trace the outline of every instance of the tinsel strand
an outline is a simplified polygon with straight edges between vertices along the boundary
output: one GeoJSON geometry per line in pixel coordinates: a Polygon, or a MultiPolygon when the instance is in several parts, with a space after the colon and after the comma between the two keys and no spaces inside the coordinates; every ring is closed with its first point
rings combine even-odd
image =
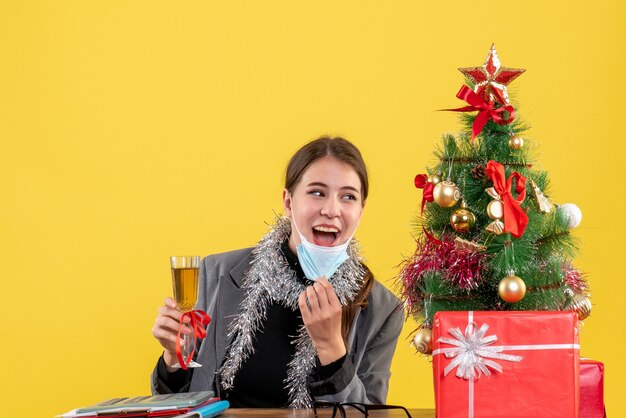
{"type": "MultiPolygon", "coordinates": [[[[463,158],[465,157],[455,158],[444,157],[439,159],[442,163],[451,164],[457,164],[480,163],[484,163],[483,159],[475,158],[463,158]]],[[[505,166],[518,167],[524,167],[529,169],[533,167],[533,163],[517,162],[510,161],[508,162],[501,162],[501,164],[505,166]]]]}

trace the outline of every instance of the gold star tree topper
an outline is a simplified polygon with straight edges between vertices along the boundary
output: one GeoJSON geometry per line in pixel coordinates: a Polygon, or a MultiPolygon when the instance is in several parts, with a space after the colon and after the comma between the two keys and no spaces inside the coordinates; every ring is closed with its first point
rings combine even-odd
{"type": "Polygon", "coordinates": [[[503,105],[509,104],[509,100],[506,86],[524,72],[526,69],[517,69],[502,67],[496,51],[495,44],[493,44],[483,65],[479,67],[475,67],[459,68],[460,71],[475,84],[474,91],[479,95],[487,102],[497,102],[503,105]]]}

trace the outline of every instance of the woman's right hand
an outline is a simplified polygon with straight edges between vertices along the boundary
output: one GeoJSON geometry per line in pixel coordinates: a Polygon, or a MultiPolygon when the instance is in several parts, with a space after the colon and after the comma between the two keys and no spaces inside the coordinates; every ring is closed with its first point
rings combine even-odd
{"type": "MultiPolygon", "coordinates": [[[[176,350],[177,336],[181,317],[183,313],[177,309],[177,305],[174,299],[169,297],[164,300],[164,305],[158,309],[158,313],[152,331],[153,336],[157,339],[164,349],[164,359],[169,371],[173,371],[175,365],[179,364],[176,354],[176,350]]],[[[181,343],[183,334],[189,334],[193,331],[189,327],[183,326],[181,333],[181,343]]]]}

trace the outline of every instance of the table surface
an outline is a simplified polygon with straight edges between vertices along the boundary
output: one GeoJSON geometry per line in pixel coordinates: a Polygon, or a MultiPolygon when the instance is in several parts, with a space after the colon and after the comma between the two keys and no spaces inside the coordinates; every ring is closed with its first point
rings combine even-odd
{"type": "MultiPolygon", "coordinates": [[[[275,409],[245,408],[230,408],[219,417],[229,417],[233,418],[244,417],[275,417],[312,418],[314,414],[312,409],[287,409],[289,408],[275,409]]],[[[377,417],[381,418],[386,417],[399,418],[406,417],[405,412],[400,409],[392,409],[390,410],[379,410],[369,411],[369,417],[377,417]]],[[[413,418],[435,418],[435,413],[434,409],[408,409],[413,418]]],[[[347,417],[364,417],[363,413],[351,408],[345,408],[347,417]]],[[[329,418],[332,416],[332,409],[318,409],[318,417],[329,418]]],[[[338,411],[336,417],[340,418],[341,416],[338,411]]]]}

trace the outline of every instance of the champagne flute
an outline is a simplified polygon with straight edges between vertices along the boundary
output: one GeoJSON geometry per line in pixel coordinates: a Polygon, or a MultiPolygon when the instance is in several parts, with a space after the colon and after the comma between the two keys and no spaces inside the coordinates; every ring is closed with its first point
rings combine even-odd
{"type": "MultiPolygon", "coordinates": [[[[175,300],[179,310],[185,313],[193,310],[197,302],[198,294],[198,281],[200,258],[199,256],[171,256],[170,259],[173,290],[175,300]]],[[[182,357],[185,362],[193,351],[195,339],[192,334],[183,334],[182,357]]],[[[186,367],[189,368],[202,367],[202,365],[190,359],[186,367]]],[[[181,367],[180,364],[175,367],[181,367]]]]}

